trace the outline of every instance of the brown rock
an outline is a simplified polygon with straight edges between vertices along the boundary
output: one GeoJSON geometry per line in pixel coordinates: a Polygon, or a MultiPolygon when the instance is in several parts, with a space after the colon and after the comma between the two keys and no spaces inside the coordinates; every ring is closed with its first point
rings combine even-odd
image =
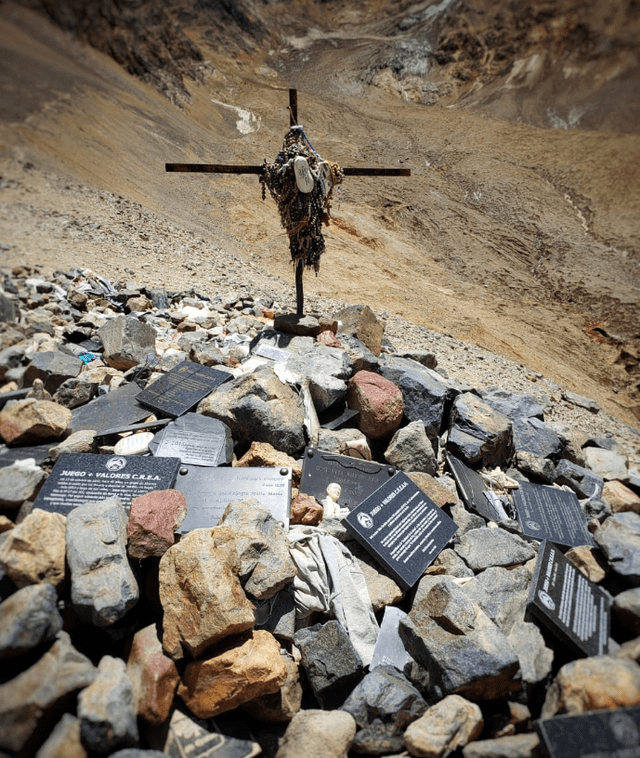
{"type": "Polygon", "coordinates": [[[360,411],[359,422],[359,428],[364,434],[372,439],[382,439],[392,436],[401,424],[404,410],[403,396],[401,391],[396,385],[379,375],[369,371],[362,370],[358,372],[350,379],[348,384],[347,399],[349,407],[360,411]]]}
{"type": "Polygon", "coordinates": [[[292,487],[299,487],[301,478],[302,468],[296,459],[290,456],[286,453],[275,449],[270,443],[253,441],[249,449],[234,465],[240,467],[292,467],[292,487]]]}
{"type": "Polygon", "coordinates": [[[567,559],[593,582],[598,583],[604,579],[608,572],[608,568],[606,562],[597,548],[586,546],[579,546],[569,549],[565,555],[567,559]]]}
{"type": "Polygon", "coordinates": [[[50,449],[49,453],[50,457],[54,462],[64,453],[92,453],[94,445],[95,430],[81,430],[74,433],[50,449]]]}
{"type": "Polygon", "coordinates": [[[127,525],[128,547],[128,554],[133,558],[142,559],[150,557],[161,557],[174,543],[174,534],[184,519],[187,512],[186,499],[183,493],[176,490],[157,490],[135,498],[132,501],[127,525]]]}
{"type": "Polygon", "coordinates": [[[447,505],[455,505],[458,500],[457,495],[448,488],[441,484],[432,476],[423,472],[407,472],[407,476],[437,505],[441,508],[447,505]]]}
{"type": "Polygon", "coordinates": [[[384,324],[376,316],[370,307],[366,305],[356,305],[345,308],[336,315],[336,319],[340,321],[339,333],[344,333],[352,335],[358,339],[376,356],[380,356],[382,340],[384,333],[384,324]]]}
{"type": "Polygon", "coordinates": [[[47,734],[41,727],[49,720],[55,720],[57,712],[61,714],[66,705],[73,707],[73,694],[92,683],[96,675],[96,669],[89,660],[72,646],[69,636],[66,632],[59,632],[57,641],[35,664],[10,681],[0,685],[0,750],[27,755],[32,754],[47,734]]]}
{"type": "Polygon", "coordinates": [[[185,652],[192,657],[197,658],[208,648],[226,637],[250,629],[254,624],[253,604],[247,599],[237,575],[238,569],[234,531],[228,527],[217,527],[213,529],[194,529],[163,555],[160,562],[159,577],[160,600],[164,611],[163,626],[163,648],[175,661],[184,657],[185,652]]]}
{"type": "Polygon", "coordinates": [[[635,662],[611,656],[596,656],[570,662],[562,667],[548,690],[542,710],[541,718],[550,718],[558,714],[566,713],[570,715],[580,714],[588,711],[640,705],[640,666],[635,662]]]}
{"type": "Polygon", "coordinates": [[[444,758],[457,749],[478,738],[483,729],[484,723],[481,710],[477,705],[457,695],[450,695],[429,708],[422,716],[408,726],[404,734],[405,744],[410,754],[422,758],[444,758]]]}
{"type": "Polygon", "coordinates": [[[127,672],[132,684],[138,717],[151,724],[157,725],[164,723],[169,716],[176,689],[180,680],[180,675],[173,660],[165,656],[155,622],[134,635],[127,661],[127,672]]]}
{"type": "Polygon", "coordinates": [[[280,654],[280,648],[276,640],[268,631],[256,630],[233,640],[217,651],[213,657],[190,663],[186,667],[178,693],[192,712],[200,718],[209,718],[235,708],[243,703],[265,694],[276,692],[287,678],[287,668],[280,654]]]}
{"type": "Polygon", "coordinates": [[[300,492],[294,499],[291,504],[290,515],[290,525],[298,524],[311,525],[315,526],[321,522],[323,517],[324,509],[314,497],[300,492]]]}
{"type": "Polygon", "coordinates": [[[72,415],[70,410],[56,403],[45,400],[26,399],[17,402],[7,409],[0,412],[0,435],[7,444],[23,444],[34,443],[59,438],[71,423],[72,415]]]}
{"type": "Polygon", "coordinates": [[[538,749],[540,741],[538,735],[534,733],[528,733],[471,742],[462,749],[462,758],[537,758],[540,754],[538,749]]]}
{"type": "Polygon", "coordinates": [[[291,656],[281,650],[281,655],[287,670],[287,677],[277,692],[266,694],[245,703],[241,705],[242,710],[261,721],[268,723],[278,723],[289,722],[301,708],[303,690],[300,681],[298,666],[291,656]]]}
{"type": "Polygon", "coordinates": [[[276,758],[339,758],[346,758],[355,737],[357,726],[355,720],[351,714],[341,710],[332,710],[328,711],[311,709],[301,711],[293,718],[280,742],[276,758]]]}
{"type": "Polygon", "coordinates": [[[53,730],[45,742],[41,747],[36,754],[36,758],[86,758],[88,754],[81,742],[80,729],[80,722],[77,717],[69,713],[65,713],[53,730]]]}
{"type": "Polygon", "coordinates": [[[0,515],[0,533],[13,529],[15,525],[8,517],[4,515],[0,515]]]}
{"type": "Polygon", "coordinates": [[[57,588],[61,586],[66,578],[65,558],[66,546],[65,538],[66,526],[66,518],[60,514],[49,512],[36,508],[18,525],[9,532],[0,545],[0,565],[19,588],[45,581],[57,588]]]}
{"type": "Polygon", "coordinates": [[[603,498],[614,513],[628,511],[632,511],[640,514],[640,497],[628,487],[620,481],[617,480],[605,481],[602,494],[603,498]]]}

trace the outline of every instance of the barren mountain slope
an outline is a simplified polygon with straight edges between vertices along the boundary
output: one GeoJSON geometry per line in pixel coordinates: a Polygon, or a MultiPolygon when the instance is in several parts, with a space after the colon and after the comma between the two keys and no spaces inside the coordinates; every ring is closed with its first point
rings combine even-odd
{"type": "MultiPolygon", "coordinates": [[[[288,123],[287,86],[298,86],[300,120],[319,153],[344,165],[410,166],[411,179],[348,179],[334,210],[319,278],[305,274],[305,291],[349,302],[364,302],[417,323],[467,339],[553,378],[568,389],[597,399],[604,408],[637,426],[640,403],[639,378],[640,146],[632,91],[626,94],[624,61],[636,55],[632,37],[601,52],[601,74],[610,73],[615,58],[621,72],[609,89],[590,89],[597,104],[585,121],[604,130],[549,129],[549,109],[567,119],[562,92],[548,92],[553,75],[529,78],[520,89],[505,87],[521,53],[534,56],[530,38],[515,39],[502,68],[489,77],[493,58],[477,69],[486,79],[474,89],[464,81],[465,45],[436,68],[434,56],[465,18],[443,2],[439,25],[429,24],[429,3],[299,3],[282,16],[282,4],[218,3],[227,15],[204,16],[176,3],[159,3],[157,27],[147,23],[147,47],[136,47],[135,24],[129,42],[107,13],[100,44],[90,36],[91,16],[84,17],[83,37],[104,51],[96,51],[36,13],[11,2],[0,3],[0,81],[3,103],[0,119],[0,240],[4,262],[41,261],[47,268],[90,267],[113,280],[129,276],[173,288],[192,286],[212,296],[226,288],[220,259],[252,282],[274,274],[294,286],[286,242],[272,200],[262,203],[256,177],[164,174],[164,161],[260,163],[275,156],[288,123]],[[433,51],[423,72],[382,65],[386,49],[398,52],[398,35],[418,26],[433,51]],[[126,66],[138,55],[143,83],[106,55],[116,50],[126,66]],[[153,29],[163,29],[180,44],[153,47],[153,29]],[[416,93],[435,93],[432,106],[417,101],[416,93]],[[498,120],[495,115],[526,119],[536,125],[498,120]],[[604,131],[615,121],[620,132],[604,131]]],[[[598,54],[566,45],[574,62],[591,55],[588,76],[596,77],[598,54]]],[[[505,25],[498,50],[509,47],[506,37],[518,19],[505,25]]],[[[589,91],[585,77],[573,88],[584,101],[589,91]]],[[[141,13],[149,3],[129,3],[141,13]]]]}

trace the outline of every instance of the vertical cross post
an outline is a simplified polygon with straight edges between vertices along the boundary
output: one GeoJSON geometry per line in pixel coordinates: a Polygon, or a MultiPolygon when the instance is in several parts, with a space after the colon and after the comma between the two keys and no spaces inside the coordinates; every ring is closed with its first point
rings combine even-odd
{"type": "Polygon", "coordinates": [[[289,100],[290,122],[290,126],[294,126],[298,124],[297,94],[297,89],[291,88],[289,90],[289,100]]]}

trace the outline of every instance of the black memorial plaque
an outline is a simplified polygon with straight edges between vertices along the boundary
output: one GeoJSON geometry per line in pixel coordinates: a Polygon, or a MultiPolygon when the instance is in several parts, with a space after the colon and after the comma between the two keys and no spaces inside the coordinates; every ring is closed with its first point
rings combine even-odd
{"type": "Polygon", "coordinates": [[[101,438],[134,432],[142,430],[151,430],[163,427],[172,422],[172,419],[161,419],[159,420],[149,421],[117,427],[110,428],[101,432],[94,436],[101,438]]]}
{"type": "Polygon", "coordinates": [[[134,424],[144,419],[150,415],[150,411],[138,403],[136,398],[140,391],[140,387],[134,383],[128,383],[121,386],[72,411],[72,421],[70,427],[73,432],[87,429],[94,430],[98,435],[114,427],[134,424]]]}
{"type": "Polygon", "coordinates": [[[484,481],[480,475],[457,458],[449,453],[446,453],[446,460],[465,504],[484,518],[498,522],[508,518],[508,514],[489,497],[494,494],[487,490],[484,481]]]}
{"type": "Polygon", "coordinates": [[[254,498],[271,512],[274,518],[288,530],[291,492],[291,467],[266,468],[262,467],[208,467],[182,465],[174,487],[184,494],[187,502],[187,514],[178,531],[183,534],[197,528],[211,528],[216,526],[229,503],[254,498]]]}
{"type": "Polygon", "coordinates": [[[458,528],[454,521],[448,516],[420,489],[404,473],[398,472],[353,510],[344,520],[347,530],[363,545],[403,588],[408,589],[414,585],[456,532],[458,528]]]}
{"type": "Polygon", "coordinates": [[[186,413],[178,418],[157,434],[149,446],[153,454],[157,456],[179,457],[183,464],[189,464],[203,466],[217,466],[232,462],[233,454],[233,441],[230,428],[219,420],[196,413],[186,413]]]}
{"type": "Polygon", "coordinates": [[[0,443],[0,467],[12,466],[16,461],[25,460],[31,458],[35,460],[36,465],[40,465],[49,459],[50,455],[49,452],[51,447],[58,444],[54,441],[47,444],[35,446],[21,446],[9,447],[0,443]]]}
{"type": "Polygon", "coordinates": [[[341,493],[337,503],[352,510],[380,486],[388,481],[397,472],[394,467],[373,462],[363,461],[347,456],[329,453],[313,448],[307,448],[305,452],[301,479],[300,492],[314,497],[321,501],[327,497],[327,487],[332,483],[340,484],[341,493]]]}
{"type": "Polygon", "coordinates": [[[587,656],[602,655],[608,652],[610,624],[611,598],[606,592],[592,582],[568,561],[558,548],[549,541],[545,541],[540,548],[527,603],[527,610],[558,637],[564,643],[579,654],[587,656]]]}
{"type": "Polygon", "coordinates": [[[188,361],[184,361],[169,371],[138,394],[137,401],[161,413],[176,417],[188,411],[213,390],[227,380],[233,377],[231,373],[188,361]]]}
{"type": "Polygon", "coordinates": [[[595,544],[588,530],[586,518],[575,493],[548,486],[525,483],[521,483],[519,489],[513,491],[513,497],[518,516],[524,534],[538,540],[549,540],[560,545],[572,547],[584,545],[592,546],[595,544]]]}
{"type": "Polygon", "coordinates": [[[599,710],[576,715],[564,715],[534,722],[534,726],[549,758],[640,758],[640,707],[628,707],[609,710],[599,710]]]}
{"type": "Polygon", "coordinates": [[[59,458],[36,498],[34,507],[67,515],[73,508],[88,502],[96,502],[115,496],[120,498],[124,506],[128,509],[132,499],[152,491],[172,488],[180,465],[179,458],[161,458],[130,456],[83,454],[63,454],[59,458]]]}

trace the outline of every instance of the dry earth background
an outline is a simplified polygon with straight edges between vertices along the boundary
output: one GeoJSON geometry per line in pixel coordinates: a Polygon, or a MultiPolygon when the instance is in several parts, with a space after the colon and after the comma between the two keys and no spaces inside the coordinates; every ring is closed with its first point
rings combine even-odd
{"type": "Polygon", "coordinates": [[[640,421],[640,7],[635,0],[498,2],[493,0],[283,2],[154,0],[24,0],[0,3],[0,257],[3,264],[41,263],[44,271],[86,267],[114,282],[129,279],[172,289],[191,287],[212,297],[240,285],[269,292],[285,307],[293,308],[294,290],[287,243],[272,200],[262,202],[256,177],[165,174],[164,162],[258,163],[275,158],[288,124],[288,86],[298,87],[300,121],[320,154],[344,165],[411,167],[412,178],[346,179],[330,228],[319,277],[305,274],[308,310],[330,309],[334,300],[369,304],[399,330],[404,321],[450,335],[502,355],[572,391],[595,399],[605,411],[638,429],[640,421]]]}

